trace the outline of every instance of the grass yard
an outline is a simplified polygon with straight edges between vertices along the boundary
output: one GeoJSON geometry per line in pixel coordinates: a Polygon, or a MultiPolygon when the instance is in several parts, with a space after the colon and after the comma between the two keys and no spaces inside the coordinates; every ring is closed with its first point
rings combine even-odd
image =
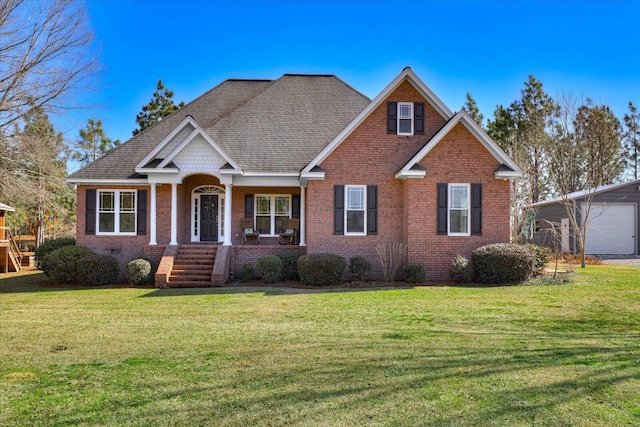
{"type": "Polygon", "coordinates": [[[574,283],[568,285],[471,288],[427,286],[388,290],[375,289],[311,290],[243,287],[199,290],[166,290],[122,288],[73,290],[38,286],[44,278],[39,274],[0,280],[0,425],[74,425],[351,426],[459,426],[463,425],[554,426],[613,426],[640,425],[640,269],[601,265],[578,269],[574,283]]]}

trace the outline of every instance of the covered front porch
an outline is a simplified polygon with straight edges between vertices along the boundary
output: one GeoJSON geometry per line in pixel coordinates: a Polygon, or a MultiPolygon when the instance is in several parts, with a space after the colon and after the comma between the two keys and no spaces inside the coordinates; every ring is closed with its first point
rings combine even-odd
{"type": "Polygon", "coordinates": [[[242,179],[235,177],[234,183],[227,183],[223,177],[200,173],[187,176],[179,182],[150,182],[149,213],[149,242],[145,246],[145,254],[162,254],[156,277],[156,287],[219,286],[239,276],[245,263],[256,267],[257,258],[282,252],[306,253],[306,226],[305,205],[306,187],[293,180],[271,179],[242,179]],[[247,220],[257,235],[258,239],[247,239],[245,235],[247,220]],[[295,238],[286,238],[287,227],[295,223],[295,238]],[[201,249],[207,246],[216,248],[212,251],[201,249]],[[194,258],[187,262],[201,252],[202,259],[194,258]],[[208,272],[203,272],[203,266],[208,266],[208,272]]]}

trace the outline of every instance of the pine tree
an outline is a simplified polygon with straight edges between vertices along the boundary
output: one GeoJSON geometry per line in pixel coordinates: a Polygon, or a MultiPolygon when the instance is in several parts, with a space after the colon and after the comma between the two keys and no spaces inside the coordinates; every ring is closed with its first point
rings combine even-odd
{"type": "Polygon", "coordinates": [[[624,135],[623,133],[624,143],[625,159],[628,167],[633,175],[634,180],[638,180],[639,176],[640,162],[640,113],[631,101],[628,105],[630,112],[629,114],[625,114],[623,118],[624,122],[624,135]]]}
{"type": "Polygon", "coordinates": [[[466,93],[466,100],[465,105],[462,107],[479,126],[483,127],[483,122],[484,116],[480,112],[478,108],[475,100],[470,93],[466,93]]]}
{"type": "Polygon", "coordinates": [[[73,155],[73,159],[78,160],[83,166],[93,162],[106,153],[121,144],[119,140],[113,141],[105,135],[101,120],[94,121],[93,119],[89,119],[85,128],[79,131],[80,137],[77,143],[77,148],[73,155]]]}
{"type": "Polygon", "coordinates": [[[134,136],[145,129],[160,121],[165,117],[171,114],[184,106],[184,102],[180,102],[177,106],[173,100],[174,93],[163,85],[162,81],[159,80],[155,91],[152,98],[148,104],[142,107],[142,111],[136,116],[136,121],[139,125],[139,129],[134,129],[133,134],[134,136]]]}

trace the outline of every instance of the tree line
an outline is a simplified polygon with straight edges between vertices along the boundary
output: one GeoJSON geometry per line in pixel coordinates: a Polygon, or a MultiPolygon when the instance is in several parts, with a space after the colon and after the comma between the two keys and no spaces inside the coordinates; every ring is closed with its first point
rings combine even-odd
{"type": "MultiPolygon", "coordinates": [[[[50,115],[62,115],[74,105],[74,95],[86,88],[100,66],[91,44],[93,36],[87,24],[88,18],[82,3],[71,0],[54,0],[43,2],[24,0],[2,0],[0,4],[0,201],[13,205],[18,210],[6,219],[16,234],[35,234],[39,244],[45,235],[73,233],[75,221],[75,192],[65,181],[69,161],[87,165],[121,144],[119,140],[108,139],[100,119],[89,119],[74,141],[66,141],[50,121],[50,115]]],[[[627,179],[639,179],[640,116],[634,104],[629,101],[629,111],[619,120],[608,106],[565,94],[554,98],[545,93],[542,83],[530,75],[521,92],[521,97],[507,106],[497,105],[492,119],[485,120],[469,93],[464,108],[476,121],[524,171],[524,178],[512,181],[512,239],[519,239],[526,222],[528,205],[551,197],[627,179]]],[[[134,136],[185,105],[173,101],[174,94],[159,81],[151,99],[136,116],[134,136]]]]}

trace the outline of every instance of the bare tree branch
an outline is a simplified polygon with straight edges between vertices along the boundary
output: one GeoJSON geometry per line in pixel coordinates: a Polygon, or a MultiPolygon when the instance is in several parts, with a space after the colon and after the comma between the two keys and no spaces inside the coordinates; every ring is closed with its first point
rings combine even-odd
{"type": "Polygon", "coordinates": [[[23,118],[26,112],[35,107],[42,107],[45,112],[52,113],[75,107],[70,102],[70,97],[97,68],[98,62],[90,50],[92,38],[92,34],[86,26],[88,19],[82,2],[71,0],[1,0],[0,5],[0,132],[6,132],[11,125],[23,118]]]}

